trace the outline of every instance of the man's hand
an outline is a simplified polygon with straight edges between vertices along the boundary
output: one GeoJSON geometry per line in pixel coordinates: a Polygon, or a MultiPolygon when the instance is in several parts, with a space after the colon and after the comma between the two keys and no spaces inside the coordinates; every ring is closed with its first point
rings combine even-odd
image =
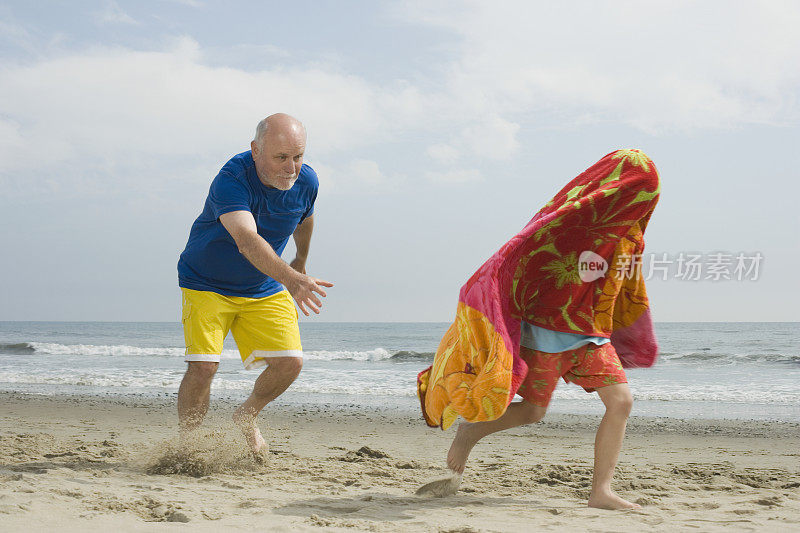
{"type": "Polygon", "coordinates": [[[302,274],[306,274],[305,263],[307,262],[303,259],[296,257],[291,261],[290,265],[293,269],[302,274]]]}
{"type": "Polygon", "coordinates": [[[322,287],[333,287],[332,283],[305,275],[305,261],[303,251],[307,254],[311,228],[313,227],[313,220],[310,216],[299,227],[303,228],[298,242],[296,231],[296,241],[298,245],[298,255],[290,265],[280,259],[269,243],[258,234],[255,220],[249,211],[234,211],[220,215],[220,221],[235,241],[240,252],[256,268],[284,285],[290,293],[304,315],[309,316],[309,309],[318,315],[322,303],[315,293],[325,298],[326,294],[322,287]]]}
{"type": "Polygon", "coordinates": [[[323,304],[320,299],[313,293],[317,293],[324,298],[327,294],[322,287],[332,287],[333,283],[308,276],[302,273],[298,272],[291,280],[287,280],[284,284],[305,316],[310,315],[306,307],[318,315],[323,304]]]}

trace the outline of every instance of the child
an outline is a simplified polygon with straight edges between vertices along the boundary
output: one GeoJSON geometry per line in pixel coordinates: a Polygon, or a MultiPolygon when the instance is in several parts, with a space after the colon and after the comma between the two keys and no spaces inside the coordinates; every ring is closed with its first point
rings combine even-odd
{"type": "Polygon", "coordinates": [[[531,221],[475,272],[460,291],[456,319],[442,339],[431,367],[419,373],[418,389],[423,415],[428,425],[447,429],[460,415],[463,419],[448,453],[448,465],[456,476],[420,491],[442,494],[456,489],[470,452],[479,439],[494,432],[542,420],[559,378],[596,392],[607,409],[596,434],[593,484],[588,506],[609,509],[622,509],[639,507],[613,493],[611,483],[632,405],[632,399],[623,367],[649,367],[655,362],[657,350],[648,300],[640,270],[644,244],[643,233],[659,197],[659,177],[651,160],[638,150],[620,150],[609,154],[564,187],[531,221]],[[522,402],[511,402],[515,395],[522,396],[522,402]]]}

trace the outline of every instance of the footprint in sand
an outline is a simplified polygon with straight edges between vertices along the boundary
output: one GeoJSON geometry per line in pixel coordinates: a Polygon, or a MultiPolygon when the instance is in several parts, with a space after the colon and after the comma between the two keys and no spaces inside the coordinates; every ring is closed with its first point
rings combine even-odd
{"type": "Polygon", "coordinates": [[[419,488],[415,493],[416,495],[424,497],[437,497],[439,498],[453,495],[458,492],[461,483],[462,475],[454,473],[448,477],[433,481],[426,484],[419,488]]]}

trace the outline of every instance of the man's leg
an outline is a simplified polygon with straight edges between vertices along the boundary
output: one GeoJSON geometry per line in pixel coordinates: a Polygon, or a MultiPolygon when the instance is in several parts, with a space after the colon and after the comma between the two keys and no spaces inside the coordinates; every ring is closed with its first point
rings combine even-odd
{"type": "Polygon", "coordinates": [[[271,296],[249,300],[243,307],[230,328],[242,356],[245,368],[251,368],[263,361],[267,366],[256,380],[252,393],[233,415],[234,422],[240,427],[257,460],[263,459],[266,443],[256,424],[256,417],[265,406],[285,391],[298,376],[303,366],[302,349],[295,305],[291,295],[285,290],[271,296]]]}
{"type": "Polygon", "coordinates": [[[256,380],[252,393],[242,405],[235,411],[233,418],[244,434],[251,449],[255,453],[259,453],[266,444],[255,422],[257,416],[266,405],[285,391],[297,377],[302,369],[303,361],[301,357],[268,357],[264,359],[268,366],[256,380]]]}
{"type": "Polygon", "coordinates": [[[219,365],[217,362],[190,361],[178,391],[178,407],[179,425],[182,432],[196,429],[202,422],[208,410],[211,383],[219,365]]]}
{"type": "Polygon", "coordinates": [[[600,388],[597,391],[606,408],[605,414],[598,428],[595,441],[594,469],[591,494],[588,503],[590,507],[609,509],[616,509],[636,508],[641,507],[620,497],[611,489],[611,482],[621,449],[626,429],[627,420],[632,408],[633,399],[627,383],[621,383],[600,388]]]}
{"type": "Polygon", "coordinates": [[[462,422],[459,426],[455,437],[448,452],[447,463],[450,469],[458,474],[463,473],[469,454],[476,443],[485,436],[500,431],[523,425],[539,422],[544,416],[546,412],[546,407],[541,407],[524,400],[509,405],[505,413],[496,420],[476,423],[462,422]]]}
{"type": "Polygon", "coordinates": [[[179,428],[182,433],[195,429],[201,424],[209,408],[210,389],[213,378],[218,368],[224,339],[227,334],[236,309],[231,303],[229,298],[210,291],[200,291],[182,288],[182,321],[186,346],[186,355],[187,369],[178,392],[178,404],[179,428]]]}

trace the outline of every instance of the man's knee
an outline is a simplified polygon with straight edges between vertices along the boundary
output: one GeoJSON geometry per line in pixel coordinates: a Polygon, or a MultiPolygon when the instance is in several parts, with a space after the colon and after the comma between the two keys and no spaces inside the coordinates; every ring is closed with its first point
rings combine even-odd
{"type": "Polygon", "coordinates": [[[189,361],[186,374],[192,378],[201,381],[208,381],[212,380],[220,364],[216,362],[196,361],[189,361]]]}
{"type": "Polygon", "coordinates": [[[303,366],[303,358],[299,357],[279,357],[269,360],[268,364],[273,370],[277,371],[286,376],[297,377],[299,374],[303,366]]]}
{"type": "Polygon", "coordinates": [[[546,413],[546,408],[544,408],[524,400],[521,402],[523,409],[525,424],[539,423],[543,419],[546,413]]]}

